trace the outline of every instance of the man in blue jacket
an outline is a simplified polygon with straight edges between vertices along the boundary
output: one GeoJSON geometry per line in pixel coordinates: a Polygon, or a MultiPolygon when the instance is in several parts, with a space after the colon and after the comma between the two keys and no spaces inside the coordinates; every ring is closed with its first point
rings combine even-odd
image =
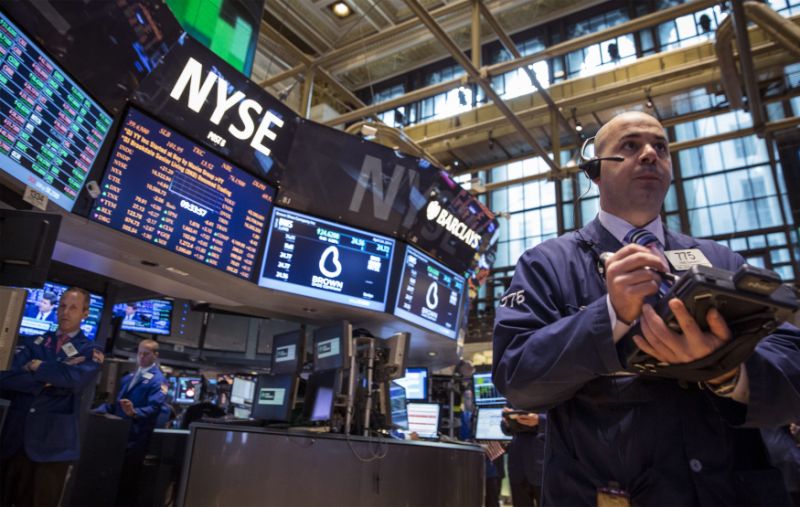
{"type": "Polygon", "coordinates": [[[70,465],[79,458],[79,413],[83,394],[88,390],[100,369],[103,355],[86,337],[80,328],[81,321],[89,315],[89,292],[74,287],[67,290],[61,297],[57,311],[58,325],[56,332],[48,332],[37,336],[21,337],[9,371],[0,372],[0,397],[9,398],[11,403],[0,442],[0,472],[2,476],[2,505],[58,505],[70,465]]]}
{"type": "Polygon", "coordinates": [[[112,404],[106,403],[95,409],[95,413],[108,413],[132,420],[116,505],[135,505],[138,492],[138,479],[144,457],[158,417],[162,407],[165,403],[168,389],[168,384],[157,363],[158,351],[158,341],[146,339],[139,342],[137,354],[137,370],[124,376],[121,380],[116,402],[112,404]]]}
{"type": "Polygon", "coordinates": [[[669,302],[683,332],[670,330],[645,300],[659,293],[661,279],[656,270],[680,272],[675,253],[690,251],[694,258],[730,271],[745,263],[741,256],[716,243],[665,230],[658,216],[672,177],[671,159],[665,131],[656,119],[643,113],[626,113],[614,118],[597,133],[595,148],[598,157],[610,157],[592,177],[600,192],[600,215],[584,228],[525,251],[495,317],[493,382],[515,408],[549,412],[543,488],[543,505],[594,505],[617,501],[635,505],[765,505],[786,501],[772,497],[782,486],[769,465],[757,427],[782,425],[800,414],[800,331],[786,324],[760,342],[750,359],[702,385],[625,373],[615,346],[632,324],[640,320],[642,333],[634,339],[639,348],[667,364],[685,363],[706,356],[732,338],[729,328],[716,309],[708,313],[710,332],[702,332],[680,300],[669,302]],[[601,252],[614,252],[605,264],[605,277],[597,270],[601,252]]]}

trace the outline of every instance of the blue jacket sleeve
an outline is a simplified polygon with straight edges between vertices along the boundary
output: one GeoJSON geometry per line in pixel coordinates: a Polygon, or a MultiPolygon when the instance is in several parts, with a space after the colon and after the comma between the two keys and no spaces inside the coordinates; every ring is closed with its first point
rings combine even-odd
{"type": "Polygon", "coordinates": [[[166,401],[166,395],[162,392],[161,383],[155,382],[151,386],[148,394],[147,403],[142,406],[134,407],[136,418],[155,418],[160,411],[161,407],[166,401]]]}
{"type": "Polygon", "coordinates": [[[102,414],[116,414],[116,402],[114,403],[104,403],[97,407],[91,410],[93,413],[102,414]]]}
{"type": "Polygon", "coordinates": [[[94,361],[92,357],[92,348],[87,348],[82,355],[86,359],[81,363],[72,365],[56,361],[46,361],[41,363],[34,375],[34,379],[50,384],[56,387],[69,389],[77,391],[82,389],[92,381],[100,369],[100,364],[94,361]]]}
{"type": "Polygon", "coordinates": [[[30,372],[18,369],[8,371],[0,372],[0,391],[6,390],[20,392],[35,395],[39,393],[45,385],[41,381],[34,380],[34,375],[30,372]]]}
{"type": "Polygon", "coordinates": [[[28,338],[20,336],[20,340],[22,343],[17,346],[12,360],[11,371],[22,371],[25,365],[33,359],[33,352],[28,343],[28,338]]]}
{"type": "Polygon", "coordinates": [[[525,252],[518,263],[509,288],[496,312],[493,348],[493,382],[515,408],[541,412],[571,398],[584,384],[600,375],[622,370],[613,342],[611,324],[605,296],[599,297],[584,308],[570,308],[561,294],[559,276],[567,272],[573,259],[560,259],[561,266],[558,270],[549,260],[560,255],[545,255],[541,246],[525,252]]]}

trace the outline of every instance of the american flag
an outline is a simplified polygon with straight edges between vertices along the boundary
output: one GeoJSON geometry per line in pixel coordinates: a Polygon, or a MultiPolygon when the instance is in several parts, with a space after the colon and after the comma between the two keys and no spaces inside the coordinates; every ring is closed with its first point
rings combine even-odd
{"type": "Polygon", "coordinates": [[[482,443],[485,452],[490,461],[493,461],[504,454],[505,450],[499,441],[488,441],[482,443]]]}

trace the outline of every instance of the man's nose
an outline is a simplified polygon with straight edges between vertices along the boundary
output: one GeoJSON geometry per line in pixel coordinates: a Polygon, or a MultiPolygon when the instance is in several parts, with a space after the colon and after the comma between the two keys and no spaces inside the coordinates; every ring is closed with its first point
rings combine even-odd
{"type": "Polygon", "coordinates": [[[657,156],[657,152],[653,146],[649,143],[645,143],[642,150],[640,157],[640,161],[646,161],[652,163],[656,162],[657,156]]]}

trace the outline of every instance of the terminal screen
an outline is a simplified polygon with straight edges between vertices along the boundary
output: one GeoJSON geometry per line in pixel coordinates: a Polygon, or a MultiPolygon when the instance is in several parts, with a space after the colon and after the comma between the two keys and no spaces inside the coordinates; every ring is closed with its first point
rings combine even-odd
{"type": "Polygon", "coordinates": [[[244,377],[236,376],[234,378],[231,393],[231,402],[236,405],[248,405],[252,404],[255,393],[255,381],[244,377]]]}
{"type": "Polygon", "coordinates": [[[475,438],[479,440],[511,440],[512,437],[503,433],[501,428],[502,416],[502,408],[494,407],[482,407],[478,409],[475,433],[475,438]]]}
{"type": "Polygon", "coordinates": [[[91,215],[92,219],[136,237],[210,266],[249,280],[257,260],[257,252],[263,236],[275,192],[273,188],[135,109],[131,107],[123,121],[101,187],[101,194],[91,215]]]}
{"type": "Polygon", "coordinates": [[[112,124],[112,118],[46,55],[2,13],[0,13],[0,168],[15,179],[37,190],[59,206],[70,211],[74,204],[112,124]]]}
{"type": "Polygon", "coordinates": [[[395,380],[396,383],[405,388],[406,396],[407,400],[418,400],[427,401],[428,372],[427,368],[406,368],[404,377],[395,380]]]}
{"type": "Polygon", "coordinates": [[[395,243],[392,239],[284,209],[275,208],[266,247],[259,285],[266,287],[333,302],[379,311],[385,311],[390,268],[395,243]]]}
{"type": "Polygon", "coordinates": [[[439,408],[438,403],[407,403],[408,430],[417,433],[420,438],[438,438],[439,408]]]}
{"type": "Polygon", "coordinates": [[[118,304],[113,306],[113,316],[122,319],[121,326],[122,330],[137,332],[167,335],[171,334],[171,323],[173,304],[171,300],[164,300],[155,299],[149,300],[118,304]]]}
{"type": "Polygon", "coordinates": [[[452,339],[456,338],[463,295],[465,291],[465,278],[426,255],[409,246],[406,250],[394,313],[396,316],[436,333],[452,339]]]}
{"type": "Polygon", "coordinates": [[[474,400],[477,405],[493,405],[504,404],[506,401],[493,384],[492,375],[491,373],[475,373],[473,377],[474,400]]]}
{"type": "MultiPolygon", "coordinates": [[[[20,325],[19,334],[29,336],[39,335],[51,331],[56,331],[58,326],[57,319],[57,310],[60,298],[67,290],[67,286],[46,281],[43,288],[27,288],[27,296],[24,314],[20,325]]],[[[99,323],[104,304],[104,297],[90,292],[89,314],[81,323],[81,329],[89,340],[95,340],[99,323]]]]}
{"type": "Polygon", "coordinates": [[[202,379],[198,377],[179,377],[178,379],[175,402],[179,404],[192,404],[200,401],[202,386],[202,379]]]}

